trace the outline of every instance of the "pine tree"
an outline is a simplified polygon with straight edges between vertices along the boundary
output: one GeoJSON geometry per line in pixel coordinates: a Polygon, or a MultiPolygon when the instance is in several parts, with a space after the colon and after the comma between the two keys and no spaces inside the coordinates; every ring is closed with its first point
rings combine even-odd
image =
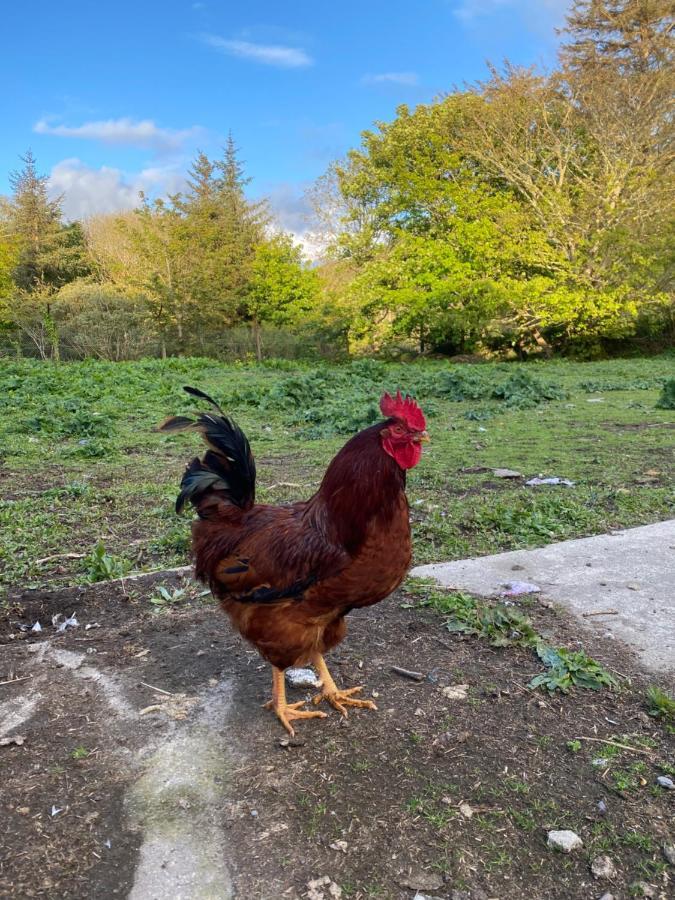
{"type": "Polygon", "coordinates": [[[610,67],[625,77],[651,72],[671,66],[673,61],[673,36],[675,5],[671,0],[576,0],[568,14],[566,27],[561,32],[569,37],[562,49],[562,59],[568,69],[579,69],[590,65],[610,67]]]}
{"type": "Polygon", "coordinates": [[[18,289],[30,293],[47,289],[53,283],[55,274],[53,267],[52,254],[56,246],[61,226],[60,200],[49,200],[47,189],[47,176],[37,174],[36,160],[29,149],[23,158],[24,168],[9,175],[13,194],[11,202],[9,228],[19,242],[20,250],[19,258],[13,274],[13,279],[18,289]]]}

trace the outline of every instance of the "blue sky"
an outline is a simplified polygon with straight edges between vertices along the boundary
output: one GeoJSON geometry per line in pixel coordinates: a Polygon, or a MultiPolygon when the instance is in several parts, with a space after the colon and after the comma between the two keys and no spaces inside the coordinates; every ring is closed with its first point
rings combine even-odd
{"type": "Polygon", "coordinates": [[[302,189],[325,171],[329,163],[359,143],[359,134],[377,120],[390,120],[401,102],[414,106],[466,82],[486,77],[485,59],[551,66],[556,50],[555,26],[561,24],[568,1],[556,0],[343,0],[342,4],[300,0],[291,3],[157,0],[101,2],[29,0],[26,4],[13,3],[2,13],[5,36],[0,60],[2,132],[0,143],[0,194],[8,191],[7,173],[19,165],[19,155],[31,146],[42,172],[50,175],[52,192],[64,193],[64,211],[71,217],[128,208],[136,203],[139,188],[153,195],[181,188],[189,162],[198,148],[215,157],[230,129],[240,149],[254,196],[269,195],[283,225],[298,233],[305,229],[302,189]]]}

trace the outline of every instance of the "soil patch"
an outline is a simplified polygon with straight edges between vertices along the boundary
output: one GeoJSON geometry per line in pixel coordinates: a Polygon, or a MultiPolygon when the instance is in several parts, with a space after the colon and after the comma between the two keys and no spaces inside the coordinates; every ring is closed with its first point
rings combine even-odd
{"type": "MultiPolygon", "coordinates": [[[[14,595],[0,623],[1,654],[0,680],[27,679],[0,687],[0,727],[24,742],[0,747],[0,777],[2,781],[0,896],[90,898],[127,895],[132,886],[143,836],[126,807],[125,796],[143,773],[149,751],[177,734],[194,735],[209,692],[224,684],[232,694],[231,710],[218,726],[231,765],[220,825],[236,897],[306,898],[308,882],[328,875],[348,898],[412,898],[417,890],[432,897],[589,898],[610,891],[624,897],[642,880],[666,898],[671,875],[661,845],[672,840],[673,794],[654,783],[674,765],[672,736],[643,710],[642,692],[647,684],[633,656],[613,642],[584,639],[584,648],[624,678],[621,694],[584,692],[550,697],[526,688],[540,664],[530,651],[496,648],[446,632],[441,619],[400,592],[376,608],[350,615],[348,638],[328,660],[338,684],[362,684],[379,706],[378,712],[355,710],[346,721],[333,711],[327,720],[301,722],[292,741],[261,704],[270,697],[270,668],[230,630],[225,618],[192,583],[164,577],[161,583],[186,590],[185,599],[157,615],[148,602],[154,587],[146,580],[125,590],[120,584],[14,595]],[[575,829],[585,846],[571,855],[556,854],[545,846],[548,829],[575,829]],[[590,872],[590,860],[607,852],[618,871],[612,883],[597,883],[590,872]],[[57,635],[50,618],[75,613],[80,625],[57,635]],[[424,682],[413,682],[392,672],[392,665],[424,673],[424,682]],[[635,753],[592,741],[622,742],[635,753]],[[43,633],[21,632],[39,619],[43,633]]],[[[576,648],[580,629],[563,612],[534,605],[527,608],[542,633],[576,648]]]]}

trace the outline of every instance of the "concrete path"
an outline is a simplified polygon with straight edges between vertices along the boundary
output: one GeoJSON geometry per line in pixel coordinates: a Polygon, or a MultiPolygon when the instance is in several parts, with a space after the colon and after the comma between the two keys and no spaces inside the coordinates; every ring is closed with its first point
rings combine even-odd
{"type": "Polygon", "coordinates": [[[622,640],[636,651],[646,667],[654,671],[675,674],[675,519],[616,533],[552,544],[540,549],[509,552],[480,558],[421,566],[410,572],[415,577],[432,577],[444,586],[487,596],[498,595],[509,581],[533,582],[541,588],[541,595],[560,603],[589,625],[599,628],[606,636],[622,640]],[[603,612],[614,609],[617,614],[582,618],[583,614],[603,612]]]}

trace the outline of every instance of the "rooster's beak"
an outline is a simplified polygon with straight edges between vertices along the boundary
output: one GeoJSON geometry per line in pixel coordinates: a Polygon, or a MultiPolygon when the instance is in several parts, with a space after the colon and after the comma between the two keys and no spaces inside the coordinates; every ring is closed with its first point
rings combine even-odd
{"type": "Polygon", "coordinates": [[[427,431],[422,432],[414,435],[413,440],[416,443],[430,442],[430,438],[427,431]]]}

